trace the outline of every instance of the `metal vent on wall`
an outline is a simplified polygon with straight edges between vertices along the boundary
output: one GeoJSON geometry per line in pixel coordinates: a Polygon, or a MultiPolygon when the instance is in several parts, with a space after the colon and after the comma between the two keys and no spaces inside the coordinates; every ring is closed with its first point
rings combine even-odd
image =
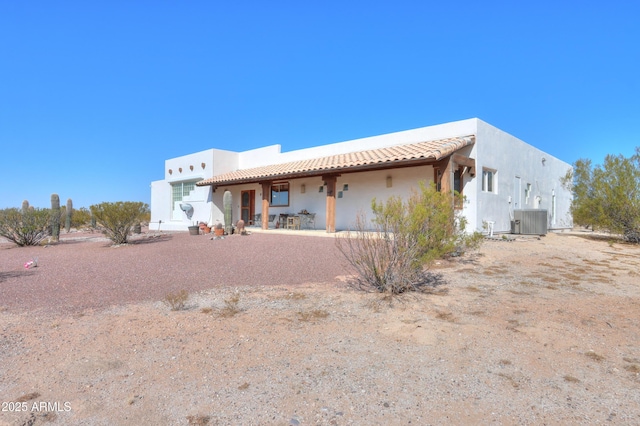
{"type": "Polygon", "coordinates": [[[514,219],[511,223],[511,232],[514,234],[541,235],[546,235],[547,231],[547,222],[548,214],[547,210],[535,209],[528,209],[526,210],[514,210],[514,219]]]}

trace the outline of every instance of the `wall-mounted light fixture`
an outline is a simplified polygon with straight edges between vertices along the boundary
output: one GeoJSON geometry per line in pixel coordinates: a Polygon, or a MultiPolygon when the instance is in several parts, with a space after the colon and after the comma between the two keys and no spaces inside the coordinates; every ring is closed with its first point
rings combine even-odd
{"type": "Polygon", "coordinates": [[[344,184],[343,187],[343,191],[348,191],[349,187],[349,186],[348,184],[344,184]]]}
{"type": "Polygon", "coordinates": [[[180,168],[178,169],[181,174],[182,172],[182,168],[180,168]]]}
{"type": "Polygon", "coordinates": [[[391,176],[387,176],[386,179],[386,186],[387,188],[391,188],[392,186],[392,178],[391,176]]]}
{"type": "Polygon", "coordinates": [[[205,169],[206,164],[204,162],[202,163],[201,164],[202,169],[205,169]]]}
{"type": "Polygon", "coordinates": [[[195,166],[191,165],[189,166],[191,171],[193,171],[194,167],[195,166]]]}
{"type": "Polygon", "coordinates": [[[168,172],[171,176],[172,174],[172,169],[169,169],[168,172]]]}
{"type": "Polygon", "coordinates": [[[319,187],[318,193],[319,191],[319,193],[323,193],[324,191],[324,186],[322,185],[320,186],[319,187]]]}

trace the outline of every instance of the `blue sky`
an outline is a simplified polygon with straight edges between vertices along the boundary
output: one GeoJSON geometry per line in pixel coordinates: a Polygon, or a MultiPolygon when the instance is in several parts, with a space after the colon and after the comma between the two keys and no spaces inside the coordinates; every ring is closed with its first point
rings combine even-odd
{"type": "Polygon", "coordinates": [[[569,163],[584,157],[600,164],[607,153],[631,155],[640,142],[637,129],[640,122],[640,3],[631,1],[587,2],[367,1],[277,2],[165,1],[0,1],[0,208],[19,207],[24,198],[37,207],[49,207],[50,193],[59,193],[62,204],[71,197],[76,208],[106,201],[150,201],[150,181],[163,179],[164,160],[213,147],[238,151],[279,143],[284,151],[477,117],[569,163]]]}

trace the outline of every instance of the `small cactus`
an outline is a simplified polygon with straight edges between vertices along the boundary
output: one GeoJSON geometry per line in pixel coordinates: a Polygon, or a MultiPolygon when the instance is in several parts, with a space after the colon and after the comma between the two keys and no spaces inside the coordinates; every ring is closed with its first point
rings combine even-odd
{"type": "Polygon", "coordinates": [[[28,200],[24,200],[22,203],[22,209],[21,209],[23,213],[26,213],[29,208],[29,204],[28,200]]]}
{"type": "Polygon", "coordinates": [[[72,200],[69,198],[67,201],[66,205],[66,209],[65,228],[67,233],[71,232],[70,231],[71,226],[71,222],[73,206],[72,200]]]}
{"type": "Polygon", "coordinates": [[[58,194],[51,194],[51,207],[52,211],[51,220],[51,234],[54,241],[59,241],[60,231],[60,202],[58,194]]]}
{"type": "Polygon", "coordinates": [[[232,219],[232,194],[229,190],[225,191],[223,196],[224,214],[225,231],[227,235],[231,235],[233,230],[232,219]]]}

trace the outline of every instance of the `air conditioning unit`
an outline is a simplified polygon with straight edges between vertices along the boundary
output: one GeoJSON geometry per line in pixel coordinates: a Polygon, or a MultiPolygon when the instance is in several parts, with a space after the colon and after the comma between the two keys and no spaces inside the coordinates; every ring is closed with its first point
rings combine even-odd
{"type": "Polygon", "coordinates": [[[547,231],[547,222],[548,214],[547,210],[535,209],[528,209],[526,210],[514,210],[514,219],[511,223],[511,232],[514,234],[537,235],[546,235],[547,231]]]}

